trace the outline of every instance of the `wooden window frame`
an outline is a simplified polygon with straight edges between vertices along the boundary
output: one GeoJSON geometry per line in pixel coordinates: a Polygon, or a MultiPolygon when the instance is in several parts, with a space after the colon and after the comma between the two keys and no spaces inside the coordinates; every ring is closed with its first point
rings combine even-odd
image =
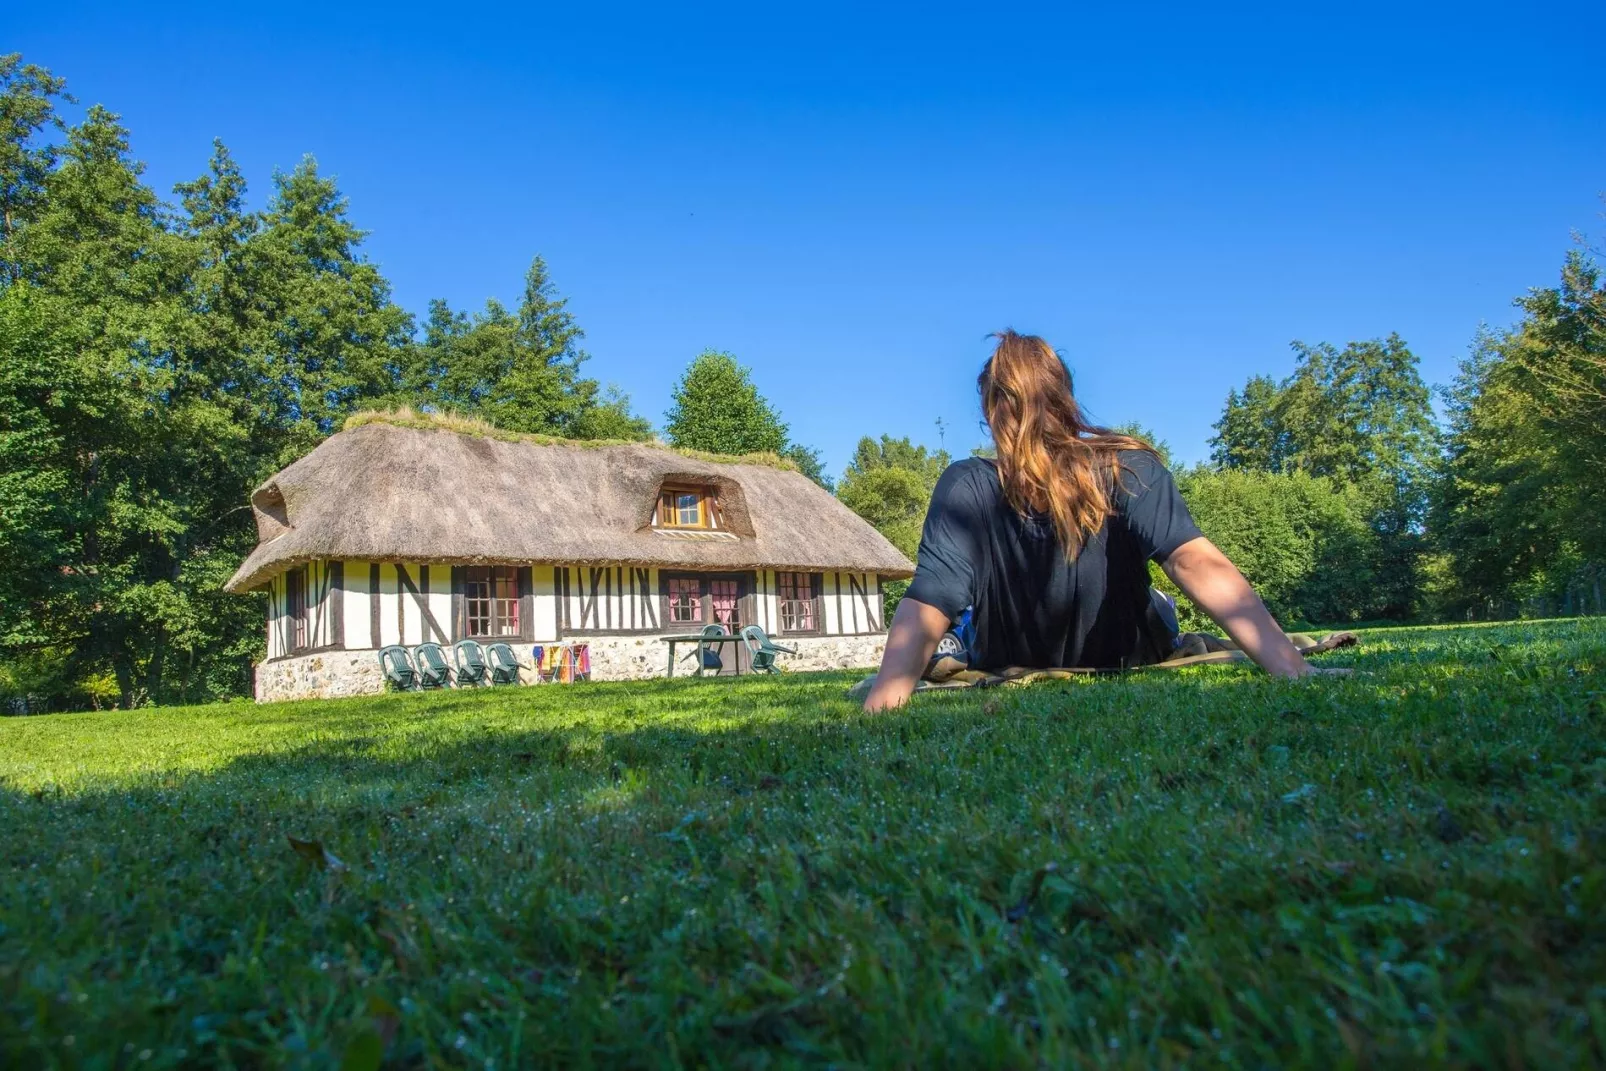
{"type": "Polygon", "coordinates": [[[778,634],[796,636],[819,635],[824,634],[823,605],[823,573],[795,570],[777,570],[775,574],[776,624],[778,634]],[[806,578],[808,584],[810,611],[813,627],[806,629],[791,629],[784,627],[785,617],[783,605],[786,601],[804,601],[800,600],[785,600],[782,596],[782,577],[806,578]]]}
{"type": "Polygon", "coordinates": [[[705,607],[704,606],[703,583],[700,578],[687,576],[671,576],[664,579],[665,596],[663,620],[666,628],[674,626],[700,627],[704,622],[705,607]],[[694,596],[691,605],[694,615],[688,620],[679,619],[674,612],[677,606],[677,587],[688,583],[693,586],[694,596]]]}
{"type": "Polygon", "coordinates": [[[465,638],[495,642],[508,638],[518,638],[522,633],[522,613],[519,605],[517,570],[511,566],[466,566],[465,575],[465,638]],[[484,584],[484,596],[477,596],[475,590],[477,584],[484,584]],[[475,633],[476,624],[483,624],[483,632],[475,633]],[[513,627],[509,630],[504,627],[510,621],[513,627]],[[483,610],[483,614],[476,614],[476,608],[483,610]],[[476,573],[484,574],[476,578],[476,573]]]}
{"type": "Polygon", "coordinates": [[[750,572],[736,571],[702,572],[682,570],[659,570],[659,618],[661,630],[665,632],[684,629],[696,630],[714,621],[710,581],[734,581],[737,585],[737,613],[742,626],[757,623],[755,598],[758,587],[756,574],[750,572]],[[690,622],[672,622],[669,613],[669,593],[671,580],[694,580],[698,583],[697,620],[690,622]]]}
{"type": "Polygon", "coordinates": [[[451,572],[452,617],[450,627],[452,642],[470,639],[483,644],[529,642],[534,634],[534,608],[532,568],[528,566],[499,564],[484,566],[453,566],[451,572]],[[498,601],[512,601],[516,604],[517,629],[514,633],[475,635],[470,633],[469,596],[469,573],[477,568],[489,570],[490,596],[490,618],[494,626],[498,601]],[[497,570],[504,570],[512,574],[514,596],[509,600],[496,594],[497,570]]]}
{"type": "Polygon", "coordinates": [[[672,484],[661,487],[658,499],[656,518],[658,528],[693,531],[702,530],[719,530],[718,520],[717,497],[712,488],[698,486],[672,484]],[[679,506],[676,500],[683,495],[697,495],[698,521],[694,524],[680,523],[679,506]]]}

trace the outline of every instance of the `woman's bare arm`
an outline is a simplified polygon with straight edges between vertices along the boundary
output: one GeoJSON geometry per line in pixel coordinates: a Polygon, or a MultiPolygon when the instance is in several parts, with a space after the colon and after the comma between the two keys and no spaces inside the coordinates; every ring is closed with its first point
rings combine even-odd
{"type": "Polygon", "coordinates": [[[872,712],[899,707],[908,700],[950,622],[949,617],[937,608],[905,597],[899,604],[889,631],[881,666],[864,704],[864,710],[872,712]]]}
{"type": "Polygon", "coordinates": [[[1172,554],[1161,568],[1193,602],[1219,624],[1246,654],[1271,675],[1283,677],[1301,677],[1311,673],[1312,669],[1276,623],[1262,601],[1232,562],[1208,539],[1201,537],[1185,543],[1172,554]]]}

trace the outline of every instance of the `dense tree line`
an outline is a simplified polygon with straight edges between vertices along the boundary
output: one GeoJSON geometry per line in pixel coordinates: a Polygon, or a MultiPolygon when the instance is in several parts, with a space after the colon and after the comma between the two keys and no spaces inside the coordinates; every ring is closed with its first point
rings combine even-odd
{"type": "MultiPolygon", "coordinates": [[[[1175,471],[1179,487],[1201,527],[1247,574],[1286,625],[1467,619],[1606,612],[1606,292],[1597,260],[1580,248],[1567,255],[1557,286],[1532,290],[1516,302],[1522,318],[1512,330],[1481,336],[1455,382],[1440,391],[1448,417],[1441,427],[1414,354],[1398,335],[1344,345],[1294,343],[1294,370],[1282,380],[1259,374],[1229,393],[1214,432],[1210,462],[1175,471]]],[[[928,496],[948,457],[886,437],[864,440],[840,487],[840,497],[912,557],[928,496]]],[[[1118,429],[1152,444],[1170,465],[1166,444],[1137,424],[1118,429]]],[[[1182,600],[1185,625],[1212,627],[1182,600]]],[[[1169,586],[1157,568],[1154,582],[1169,586]]]]}
{"type": "Polygon", "coordinates": [[[1502,617],[1520,613],[1602,612],[1606,573],[1606,293],[1598,263],[1582,247],[1569,253],[1556,286],[1533,290],[1518,302],[1523,314],[1516,328],[1482,336],[1445,395],[1449,415],[1448,442],[1429,520],[1440,556],[1436,564],[1439,605],[1448,616],[1502,617]]]}
{"type": "Polygon", "coordinates": [[[311,159],[275,176],[264,208],[248,209],[246,179],[220,142],[204,174],[163,198],[144,181],[118,116],[96,105],[68,125],[60,110],[70,99],[60,78],[13,55],[0,57],[0,562],[0,691],[45,696],[59,706],[172,702],[249,694],[249,668],[261,645],[261,602],[223,594],[221,585],[256,541],[247,499],[257,483],[332,433],[358,408],[402,404],[475,413],[507,428],[583,438],[645,439],[651,427],[630,412],[627,399],[583,375],[582,334],[537,257],[516,311],[492,301],[471,316],[434,301],[422,329],[392,299],[389,283],[362,253],[363,233],[350,219],[346,199],[311,159]]]}
{"type": "MultiPolygon", "coordinates": [[[[584,375],[583,334],[539,257],[533,259],[516,309],[492,300],[472,313],[432,301],[421,324],[395,303],[337,186],[310,160],[275,176],[263,207],[248,208],[246,178],[220,142],[202,175],[162,196],[145,182],[118,116],[96,105],[69,124],[61,108],[73,103],[61,78],[14,55],[0,57],[0,564],[0,696],[32,695],[58,707],[194,701],[249,694],[251,665],[263,648],[260,601],[223,594],[221,585],[257,540],[246,501],[255,485],[317,444],[359,408],[408,405],[476,415],[507,429],[588,439],[645,440],[654,432],[620,392],[584,375]]],[[[1397,335],[1343,346],[1294,344],[1294,370],[1282,380],[1258,375],[1227,396],[1207,463],[1178,471],[1178,482],[1203,528],[1242,566],[1286,624],[1602,612],[1606,575],[1606,292],[1596,258],[1581,248],[1567,256],[1558,284],[1521,297],[1516,327],[1483,335],[1442,396],[1447,419],[1439,425],[1413,353],[1397,335]]],[[[798,442],[734,355],[710,350],[693,359],[675,388],[662,435],[676,446],[723,454],[770,453],[786,458],[914,557],[929,495],[951,457],[899,437],[863,438],[838,482],[827,475],[818,452],[798,442]]],[[[1126,431],[1166,449],[1140,426],[1126,431]]]]}

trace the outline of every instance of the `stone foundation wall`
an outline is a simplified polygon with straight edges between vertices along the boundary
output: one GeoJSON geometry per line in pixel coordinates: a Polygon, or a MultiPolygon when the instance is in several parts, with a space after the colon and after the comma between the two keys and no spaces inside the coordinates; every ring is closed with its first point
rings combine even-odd
{"type": "MultiPolygon", "coordinates": [[[[664,677],[667,672],[668,647],[657,636],[627,636],[578,638],[568,642],[589,644],[593,680],[632,680],[664,677]]],[[[784,673],[878,666],[885,646],[885,634],[866,636],[818,637],[774,637],[779,645],[797,649],[798,655],[780,655],[778,662],[784,673]]],[[[675,676],[688,675],[695,671],[696,658],[687,659],[694,649],[690,644],[677,644],[675,676]]],[[[729,662],[734,646],[726,643],[719,648],[725,662],[729,662]]]]}
{"type": "Polygon", "coordinates": [[[255,693],[258,702],[272,702],[295,699],[331,698],[382,693],[386,685],[375,650],[332,650],[260,663],[256,668],[255,693]]]}
{"type": "MultiPolygon", "coordinates": [[[[381,694],[386,687],[375,649],[326,651],[265,662],[256,667],[255,694],[259,702],[381,694]]],[[[668,646],[655,636],[628,635],[575,638],[562,644],[584,643],[589,646],[592,678],[599,681],[639,680],[664,677],[667,672],[668,646]]],[[[784,672],[877,667],[885,645],[885,634],[863,636],[776,638],[779,644],[798,649],[797,656],[781,655],[779,663],[784,672]]],[[[529,642],[512,645],[521,667],[521,683],[535,683],[529,642]]],[[[676,645],[676,676],[690,675],[696,660],[678,661],[693,651],[690,645],[676,645]]],[[[727,661],[732,647],[725,646],[727,661]]]]}

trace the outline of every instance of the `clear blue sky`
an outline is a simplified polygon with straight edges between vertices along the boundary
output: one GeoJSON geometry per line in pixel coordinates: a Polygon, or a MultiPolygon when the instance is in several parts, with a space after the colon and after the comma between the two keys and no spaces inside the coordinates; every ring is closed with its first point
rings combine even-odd
{"type": "Polygon", "coordinates": [[[680,369],[705,346],[735,351],[804,442],[821,447],[835,472],[863,433],[907,434],[936,445],[939,415],[957,452],[982,442],[973,384],[990,332],[1006,325],[1043,334],[1068,357],[1084,402],[1105,421],[1139,420],[1158,431],[1184,460],[1200,459],[1227,390],[1255,372],[1287,373],[1290,339],[1342,342],[1399,331],[1418,353],[1429,381],[1447,381],[1479,323],[1509,323],[1513,296],[1553,281],[1573,229],[1603,235],[1599,194],[1606,189],[1606,101],[1600,67],[1606,5],[1297,5],[1215,12],[1207,5],[885,7],[881,5],[534,5],[505,9],[400,3],[361,12],[342,6],[209,5],[184,14],[143,5],[12,5],[0,22],[0,45],[64,74],[80,99],[122,112],[159,189],[203,170],[214,135],[233,149],[261,198],[272,172],[311,152],[339,181],[401,303],[420,314],[431,296],[476,308],[490,294],[513,301],[531,255],[543,254],[587,333],[591,375],[620,384],[656,423],[680,369]]]}

